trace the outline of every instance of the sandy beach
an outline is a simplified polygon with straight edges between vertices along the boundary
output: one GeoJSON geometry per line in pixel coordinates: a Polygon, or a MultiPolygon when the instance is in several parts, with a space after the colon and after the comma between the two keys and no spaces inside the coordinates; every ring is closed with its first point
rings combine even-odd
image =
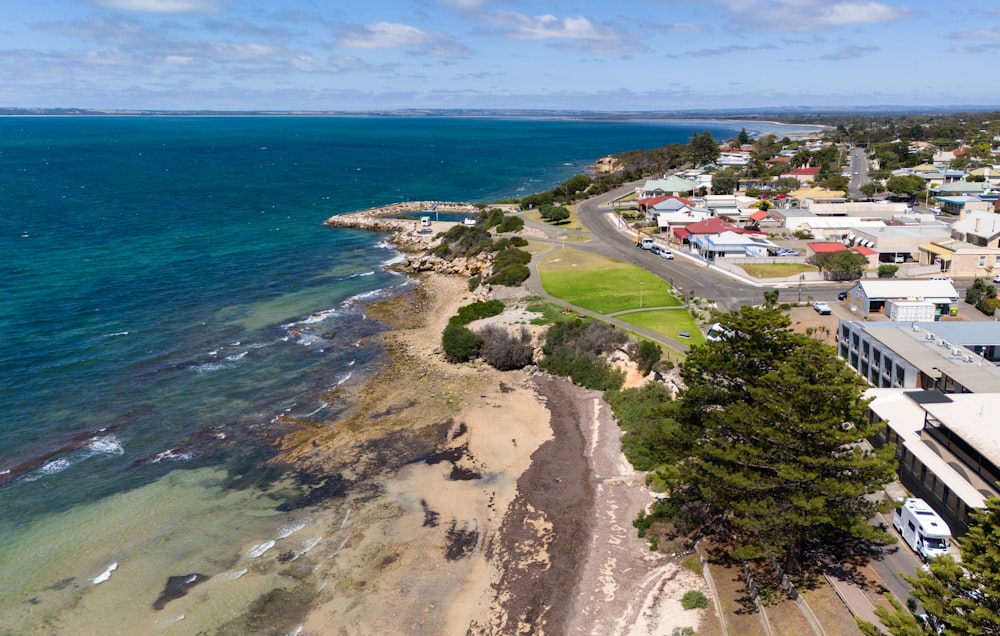
{"type": "Polygon", "coordinates": [[[670,634],[675,627],[698,626],[698,611],[684,612],[676,601],[688,589],[705,589],[702,579],[660,555],[654,557],[630,523],[652,497],[620,453],[619,432],[599,394],[576,387],[565,380],[525,371],[499,372],[483,364],[454,365],[443,360],[439,337],[450,315],[473,300],[464,277],[423,275],[412,293],[369,306],[369,318],[387,321],[394,329],[384,335],[388,361],[382,369],[347,395],[330,395],[358,404],[349,417],[322,427],[305,427],[285,440],[283,457],[327,477],[337,494],[323,503],[315,523],[325,538],[309,555],[311,571],[295,595],[310,606],[300,634],[670,634]]]}

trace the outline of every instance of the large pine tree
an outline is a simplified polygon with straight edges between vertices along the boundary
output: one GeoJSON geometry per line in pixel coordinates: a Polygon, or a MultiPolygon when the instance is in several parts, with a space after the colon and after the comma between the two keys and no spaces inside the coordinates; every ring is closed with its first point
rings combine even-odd
{"type": "Polygon", "coordinates": [[[788,570],[795,572],[805,540],[832,530],[873,540],[886,537],[867,523],[879,506],[866,496],[879,490],[896,475],[892,447],[873,450],[864,443],[878,428],[865,420],[864,380],[836,358],[833,348],[807,335],[791,331],[789,318],[778,309],[745,307],[720,317],[727,338],[692,349],[680,371],[686,387],[678,397],[677,417],[687,428],[695,441],[671,496],[707,504],[713,512],[715,527],[725,530],[736,557],[753,558],[767,554],[784,559],[788,570]]]}

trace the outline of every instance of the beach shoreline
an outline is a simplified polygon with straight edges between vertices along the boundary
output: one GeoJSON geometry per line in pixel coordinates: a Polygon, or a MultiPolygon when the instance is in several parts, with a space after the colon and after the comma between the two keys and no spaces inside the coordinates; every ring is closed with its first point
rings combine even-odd
{"type": "MultiPolygon", "coordinates": [[[[698,612],[650,612],[705,584],[665,555],[651,553],[630,522],[654,498],[620,452],[620,432],[600,394],[575,386],[567,380],[528,370],[500,372],[483,363],[447,363],[440,349],[441,332],[457,308],[489,293],[470,293],[466,276],[410,272],[417,284],[407,293],[366,305],[367,315],[392,327],[381,336],[387,357],[383,366],[350,390],[353,412],[336,422],[303,428],[285,438],[280,460],[336,476],[345,494],[321,507],[316,525],[326,526],[328,539],[314,551],[311,599],[300,634],[424,633],[429,634],[630,634],[638,624],[646,634],[669,635],[676,627],[698,626],[698,612]],[[627,576],[616,574],[624,564],[627,576]]],[[[523,310],[525,291],[503,289],[509,304],[523,310]]],[[[391,240],[406,252],[421,251],[402,231],[391,240]]],[[[355,216],[371,218],[371,210],[355,216]]]]}

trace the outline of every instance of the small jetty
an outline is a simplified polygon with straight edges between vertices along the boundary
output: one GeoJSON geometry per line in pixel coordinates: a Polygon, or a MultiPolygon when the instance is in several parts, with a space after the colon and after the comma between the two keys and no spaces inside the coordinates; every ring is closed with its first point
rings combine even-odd
{"type": "Polygon", "coordinates": [[[343,227],[376,231],[404,232],[415,228],[415,224],[419,223],[419,219],[397,218],[406,215],[421,214],[425,216],[432,216],[436,212],[467,214],[471,216],[479,215],[480,207],[471,203],[426,201],[408,201],[332,216],[324,224],[334,227],[343,227]]]}

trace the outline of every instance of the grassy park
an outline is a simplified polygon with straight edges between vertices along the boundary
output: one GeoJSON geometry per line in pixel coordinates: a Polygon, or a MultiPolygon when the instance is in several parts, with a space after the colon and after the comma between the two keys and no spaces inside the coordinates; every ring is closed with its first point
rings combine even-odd
{"type": "Polygon", "coordinates": [[[669,337],[676,341],[690,345],[702,344],[705,342],[704,337],[694,320],[688,312],[682,309],[659,309],[657,310],[643,311],[624,314],[617,316],[618,319],[629,323],[669,337]],[[688,333],[687,337],[679,335],[682,331],[688,333]]]}
{"type": "Polygon", "coordinates": [[[539,263],[538,268],[542,284],[548,293],[574,305],[604,314],[637,309],[655,307],[677,307],[682,302],[671,294],[669,284],[646,270],[630,264],[570,248],[563,248],[539,263]]]}

